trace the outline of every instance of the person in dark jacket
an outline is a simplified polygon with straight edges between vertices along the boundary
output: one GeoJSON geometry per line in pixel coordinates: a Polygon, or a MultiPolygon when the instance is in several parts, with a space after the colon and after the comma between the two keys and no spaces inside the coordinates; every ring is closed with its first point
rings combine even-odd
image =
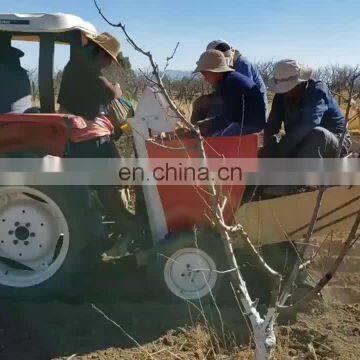
{"type": "Polygon", "coordinates": [[[110,131],[104,129],[103,122],[99,118],[101,106],[107,106],[112,101],[121,97],[123,92],[118,84],[113,84],[104,77],[101,71],[113,62],[117,62],[117,57],[120,52],[120,44],[114,37],[107,33],[102,33],[90,39],[89,43],[84,48],[78,49],[77,53],[73,56],[65,67],[62,78],[58,100],[60,107],[59,112],[69,113],[80,116],[93,123],[94,134],[98,131],[99,137],[88,141],[73,143],[71,147],[72,156],[77,157],[98,157],[102,158],[111,157],[120,157],[115,145],[110,137],[110,131]],[[109,135],[102,135],[107,132],[109,135]]]}
{"type": "Polygon", "coordinates": [[[24,53],[20,50],[11,46],[11,35],[0,31],[0,113],[23,113],[28,109],[32,107],[31,88],[29,78],[26,70],[21,67],[20,58],[24,56],[24,53]]]}
{"type": "Polygon", "coordinates": [[[229,66],[234,67],[235,71],[251,79],[258,87],[262,95],[267,115],[268,107],[267,90],[265,84],[261,75],[258,69],[246,58],[237,50],[232,47],[229,43],[223,40],[214,40],[207,45],[207,50],[215,49],[223,52],[227,60],[229,66]]]}
{"type": "MultiPolygon", "coordinates": [[[[102,33],[90,39],[85,48],[78,51],[65,67],[62,79],[58,101],[60,105],[60,112],[71,113],[85,118],[93,127],[95,135],[98,126],[98,137],[87,141],[71,143],[69,157],[80,158],[121,158],[115,143],[110,135],[105,135],[100,116],[101,108],[107,106],[116,99],[121,98],[122,92],[119,84],[113,84],[102,75],[102,70],[114,62],[118,62],[117,58],[120,53],[120,44],[114,37],[107,33],[102,33]]],[[[114,221],[115,243],[114,248],[108,251],[121,256],[125,254],[131,241],[130,235],[133,230],[134,217],[128,212],[123,203],[117,186],[94,186],[104,206],[104,211],[107,221],[114,221]]]]}
{"type": "MultiPolygon", "coordinates": [[[[208,110],[205,105],[202,110],[192,117],[192,121],[195,123],[204,118],[208,117],[208,111],[214,102],[214,98],[219,103],[218,112],[213,113],[213,119],[210,127],[207,131],[207,135],[212,136],[236,136],[256,133],[262,131],[265,125],[265,109],[261,94],[257,86],[250,78],[238,73],[232,68],[227,65],[225,56],[221,51],[215,50],[208,50],[202,54],[197,64],[195,73],[200,72],[204,77],[206,81],[215,87],[215,92],[212,100],[208,99],[208,110]]],[[[198,110],[202,106],[195,106],[198,110]]]]}
{"type": "Polygon", "coordinates": [[[275,66],[270,83],[270,89],[275,93],[270,114],[264,132],[264,140],[266,157],[297,157],[306,158],[329,157],[337,157],[340,141],[344,133],[345,137],[339,154],[345,155],[350,151],[351,139],[346,127],[345,117],[328,88],[324,83],[311,78],[312,70],[301,66],[294,60],[286,59],[278,62],[275,66]],[[285,133],[282,137],[277,136],[283,124],[285,133]]]}

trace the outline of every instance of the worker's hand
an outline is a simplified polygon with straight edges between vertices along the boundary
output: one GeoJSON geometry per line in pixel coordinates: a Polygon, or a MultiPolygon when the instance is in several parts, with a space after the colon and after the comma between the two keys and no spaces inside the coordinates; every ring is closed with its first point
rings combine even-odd
{"type": "Polygon", "coordinates": [[[176,128],[175,131],[176,136],[180,138],[188,137],[190,134],[190,130],[186,128],[182,127],[178,127],[180,128],[176,128]]]}
{"type": "Polygon", "coordinates": [[[116,99],[120,99],[123,95],[123,93],[121,87],[119,83],[115,83],[114,85],[115,91],[115,97],[116,99]]]}

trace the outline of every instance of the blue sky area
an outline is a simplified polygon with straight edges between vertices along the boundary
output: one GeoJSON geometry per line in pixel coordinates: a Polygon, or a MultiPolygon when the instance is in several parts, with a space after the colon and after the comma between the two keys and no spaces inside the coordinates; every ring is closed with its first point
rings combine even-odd
{"type": "MultiPolygon", "coordinates": [[[[146,49],[151,49],[161,67],[178,40],[181,46],[170,68],[180,70],[191,70],[199,56],[209,41],[219,38],[230,42],[251,60],[278,60],[285,57],[295,58],[302,63],[315,67],[330,64],[347,64],[354,65],[360,63],[360,48],[359,44],[360,24],[360,0],[354,0],[230,0],[224,1],[197,0],[98,0],[104,12],[112,21],[122,20],[126,25],[128,30],[137,42],[146,49]]],[[[124,55],[128,55],[134,68],[147,68],[148,64],[145,58],[130,48],[119,30],[109,27],[99,16],[91,0],[20,0],[14,1],[0,0],[0,13],[28,12],[69,13],[77,15],[94,24],[99,31],[109,31],[119,38],[123,46],[124,55]]],[[[27,52],[23,65],[28,68],[36,67],[36,56],[34,46],[21,47],[27,52]]],[[[67,61],[67,51],[64,47],[56,52],[56,69],[62,68],[67,61]]]]}

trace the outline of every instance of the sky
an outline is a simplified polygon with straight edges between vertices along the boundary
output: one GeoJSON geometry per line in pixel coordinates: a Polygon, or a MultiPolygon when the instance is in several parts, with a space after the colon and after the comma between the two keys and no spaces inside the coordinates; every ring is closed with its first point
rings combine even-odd
{"type": "MultiPolygon", "coordinates": [[[[359,44],[360,28],[360,0],[217,0],[98,0],[105,15],[114,22],[122,21],[136,42],[146,50],[151,50],[160,67],[164,65],[166,57],[170,55],[179,40],[180,46],[169,68],[179,70],[192,70],[199,56],[209,41],[216,39],[225,39],[252,61],[280,60],[282,58],[295,58],[301,63],[314,67],[331,64],[345,64],[354,65],[360,63],[360,48],[359,44]]],[[[77,15],[90,22],[101,32],[108,31],[118,38],[122,45],[124,55],[129,57],[134,69],[148,67],[148,60],[142,55],[132,49],[119,29],[112,28],[101,19],[91,0],[0,0],[0,13],[23,13],[36,12],[55,13],[59,12],[77,15]]],[[[23,62],[24,67],[34,69],[37,63],[37,50],[36,45],[15,44],[26,52],[23,62]]],[[[62,69],[68,58],[68,47],[57,46],[55,55],[56,59],[55,64],[56,69],[62,69]]]]}

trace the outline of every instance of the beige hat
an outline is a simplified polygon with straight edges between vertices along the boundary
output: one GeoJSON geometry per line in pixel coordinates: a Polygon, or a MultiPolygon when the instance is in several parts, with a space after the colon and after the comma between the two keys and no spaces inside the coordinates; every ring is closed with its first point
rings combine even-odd
{"type": "Polygon", "coordinates": [[[269,82],[269,89],[274,92],[280,94],[288,92],[301,83],[308,81],[311,77],[313,69],[299,65],[295,60],[289,59],[285,59],[276,63],[273,71],[273,75],[269,82]]]}
{"type": "Polygon", "coordinates": [[[100,47],[108,54],[118,63],[118,55],[120,54],[121,48],[120,44],[116,38],[109,34],[109,33],[105,32],[95,36],[90,35],[86,35],[88,38],[90,40],[96,44],[100,47]]]}
{"type": "Polygon", "coordinates": [[[202,54],[197,62],[197,67],[194,71],[194,73],[206,71],[219,73],[226,72],[232,72],[236,70],[228,66],[227,61],[224,55],[221,51],[215,50],[208,50],[202,54]]]}

